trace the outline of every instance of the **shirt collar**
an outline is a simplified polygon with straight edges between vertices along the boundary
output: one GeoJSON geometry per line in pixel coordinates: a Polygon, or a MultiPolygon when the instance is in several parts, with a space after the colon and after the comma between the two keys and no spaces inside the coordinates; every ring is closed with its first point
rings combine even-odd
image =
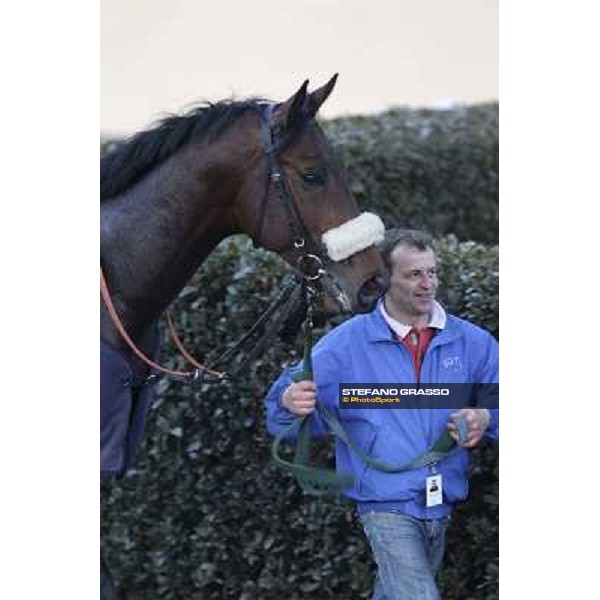
{"type": "MultiPolygon", "coordinates": [[[[390,316],[385,309],[383,299],[379,304],[379,309],[383,317],[388,325],[397,336],[402,339],[406,337],[411,330],[412,326],[404,324],[390,316]]],[[[428,326],[429,327],[441,330],[445,328],[446,322],[446,312],[438,302],[434,300],[433,303],[433,307],[428,326]]]]}

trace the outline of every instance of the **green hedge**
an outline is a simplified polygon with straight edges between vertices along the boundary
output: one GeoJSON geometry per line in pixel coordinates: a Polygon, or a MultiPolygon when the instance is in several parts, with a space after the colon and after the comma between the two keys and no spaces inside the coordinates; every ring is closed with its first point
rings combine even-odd
{"type": "MultiPolygon", "coordinates": [[[[198,389],[162,379],[159,398],[149,417],[146,439],[135,470],[121,482],[102,482],[102,544],[108,564],[127,600],[182,599],[346,599],[369,598],[374,567],[370,552],[350,502],[343,499],[316,499],[304,496],[292,478],[270,464],[270,440],[265,430],[262,400],[269,385],[287,361],[298,359],[299,347],[281,342],[271,345],[252,364],[242,381],[198,389]]],[[[238,237],[222,244],[182,293],[174,312],[185,341],[199,357],[213,358],[243,333],[273,298],[285,268],[277,257],[254,248],[238,237]]],[[[457,510],[449,532],[447,557],[440,578],[444,598],[497,598],[498,492],[497,449],[491,448],[474,451],[471,499],[457,510]]],[[[497,250],[447,237],[439,241],[444,299],[451,309],[497,332],[497,250]]],[[[167,345],[163,360],[179,366],[167,345]]],[[[322,450],[323,458],[331,460],[331,448],[322,450]]]]}
{"type": "MultiPolygon", "coordinates": [[[[375,116],[340,118],[323,122],[324,129],[342,157],[347,170],[351,186],[361,208],[379,213],[388,227],[407,226],[426,229],[436,235],[455,234],[459,239],[498,243],[498,104],[470,105],[446,110],[395,109],[375,116]]],[[[119,140],[101,139],[101,154],[114,148],[119,140]]]]}
{"type": "Polygon", "coordinates": [[[380,214],[388,226],[408,226],[428,230],[436,235],[455,234],[459,239],[498,243],[498,104],[484,104],[471,106],[460,106],[449,110],[411,109],[397,109],[375,116],[334,119],[323,124],[326,132],[341,154],[349,175],[352,189],[362,210],[370,209],[380,214]]]}

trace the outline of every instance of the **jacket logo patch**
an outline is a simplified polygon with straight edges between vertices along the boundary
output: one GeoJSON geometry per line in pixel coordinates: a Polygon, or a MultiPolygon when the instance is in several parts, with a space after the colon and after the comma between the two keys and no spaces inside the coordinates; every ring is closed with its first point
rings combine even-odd
{"type": "Polygon", "coordinates": [[[462,369],[462,365],[460,356],[456,356],[452,357],[448,357],[443,360],[442,364],[445,369],[450,370],[455,372],[462,369]]]}

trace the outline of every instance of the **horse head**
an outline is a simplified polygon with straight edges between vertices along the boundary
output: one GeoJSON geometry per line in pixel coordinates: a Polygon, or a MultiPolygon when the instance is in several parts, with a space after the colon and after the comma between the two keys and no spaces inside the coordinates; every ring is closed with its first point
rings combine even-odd
{"type": "Polygon", "coordinates": [[[365,312],[371,309],[387,287],[387,274],[375,244],[383,239],[384,225],[376,214],[360,213],[347,181],[343,165],[315,119],[318,110],[332,92],[338,75],[310,94],[307,81],[286,102],[263,105],[258,143],[261,149],[256,155],[256,161],[262,161],[267,183],[258,184],[250,169],[235,208],[242,229],[251,236],[256,244],[278,253],[291,265],[316,282],[325,293],[325,310],[329,313],[365,312]]]}

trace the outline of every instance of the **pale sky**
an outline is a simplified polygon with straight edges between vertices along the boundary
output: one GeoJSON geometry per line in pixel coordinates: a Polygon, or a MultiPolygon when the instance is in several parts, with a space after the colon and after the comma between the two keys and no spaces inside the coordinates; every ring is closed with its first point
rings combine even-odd
{"type": "Polygon", "coordinates": [[[167,112],[179,112],[197,101],[258,96],[284,101],[308,78],[311,90],[323,84],[336,72],[340,75],[336,88],[319,113],[325,117],[378,112],[394,106],[437,106],[450,102],[471,103],[498,99],[498,0],[265,0],[232,2],[221,0],[101,0],[101,131],[107,133],[129,133],[146,127],[167,112]]]}

